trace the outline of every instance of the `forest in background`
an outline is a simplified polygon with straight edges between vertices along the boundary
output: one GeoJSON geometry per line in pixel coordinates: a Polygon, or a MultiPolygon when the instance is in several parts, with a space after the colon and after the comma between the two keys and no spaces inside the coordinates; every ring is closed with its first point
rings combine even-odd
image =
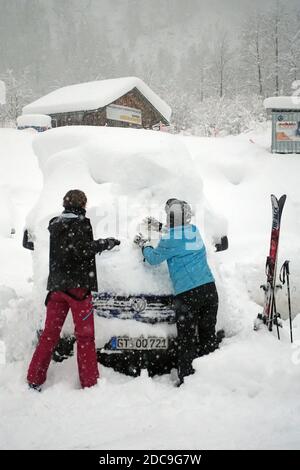
{"type": "Polygon", "coordinates": [[[267,117],[262,105],[262,97],[292,93],[292,84],[300,78],[300,2],[292,0],[268,0],[264,2],[245,0],[212,0],[208,3],[200,0],[0,0],[0,79],[5,82],[7,90],[7,104],[0,106],[0,124],[5,125],[15,121],[25,104],[59,87],[75,83],[132,75],[140,77],[173,108],[173,122],[177,130],[202,135],[235,134],[251,128],[253,122],[264,121],[267,117]]]}

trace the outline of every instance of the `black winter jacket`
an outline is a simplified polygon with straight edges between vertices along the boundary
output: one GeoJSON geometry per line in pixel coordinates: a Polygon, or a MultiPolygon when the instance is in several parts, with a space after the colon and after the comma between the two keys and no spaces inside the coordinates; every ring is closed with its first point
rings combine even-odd
{"type": "Polygon", "coordinates": [[[64,291],[70,289],[79,287],[86,288],[91,291],[98,291],[95,255],[107,249],[108,245],[107,240],[93,240],[93,234],[92,227],[89,219],[85,217],[85,209],[77,210],[65,210],[61,215],[50,220],[48,229],[50,233],[49,274],[47,288],[50,291],[64,291]]]}

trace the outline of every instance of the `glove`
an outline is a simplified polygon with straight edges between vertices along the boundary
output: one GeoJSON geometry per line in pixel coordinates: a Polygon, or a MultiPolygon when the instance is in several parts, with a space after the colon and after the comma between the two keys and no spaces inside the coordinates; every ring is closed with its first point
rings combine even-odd
{"type": "Polygon", "coordinates": [[[134,238],[133,243],[139,247],[141,248],[145,248],[143,247],[150,241],[147,239],[145,239],[141,233],[138,233],[134,238]]]}
{"type": "Polygon", "coordinates": [[[162,230],[163,224],[153,217],[148,217],[143,220],[143,224],[147,226],[148,229],[151,229],[155,231],[159,232],[162,230]]]}
{"type": "Polygon", "coordinates": [[[106,240],[105,238],[106,245],[107,243],[107,247],[106,249],[110,251],[111,250],[116,246],[120,245],[121,242],[118,240],[114,238],[107,238],[106,240]]]}

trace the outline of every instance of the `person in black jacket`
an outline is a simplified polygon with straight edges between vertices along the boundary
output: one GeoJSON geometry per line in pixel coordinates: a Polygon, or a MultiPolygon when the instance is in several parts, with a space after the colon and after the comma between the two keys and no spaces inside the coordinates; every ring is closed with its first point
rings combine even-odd
{"type": "Polygon", "coordinates": [[[87,198],[81,190],[70,190],[65,196],[63,202],[64,210],[61,215],[50,220],[49,226],[50,238],[49,274],[47,288],[49,292],[46,299],[47,309],[45,327],[31,361],[27,376],[29,387],[39,390],[45,381],[52,354],[60,338],[60,333],[69,309],[71,309],[74,323],[77,342],[77,357],[80,381],[83,388],[95,385],[99,376],[96,353],[94,333],[94,323],[91,291],[98,291],[95,255],[105,250],[110,250],[121,243],[113,238],[94,240],[92,227],[89,219],[85,217],[87,198]]]}

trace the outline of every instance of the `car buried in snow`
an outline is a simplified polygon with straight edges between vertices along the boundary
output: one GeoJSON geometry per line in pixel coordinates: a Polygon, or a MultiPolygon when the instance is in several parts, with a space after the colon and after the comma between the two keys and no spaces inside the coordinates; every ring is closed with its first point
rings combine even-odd
{"type": "MultiPolygon", "coordinates": [[[[173,305],[173,296],[166,263],[154,268],[144,262],[141,250],[132,244],[135,233],[142,232],[155,245],[159,240],[159,234],[150,230],[142,221],[146,216],[152,216],[164,222],[165,217],[164,208],[166,200],[174,197],[188,201],[193,208],[195,220],[205,240],[210,262],[216,275],[218,270],[214,255],[215,248],[226,234],[226,221],[211,209],[204,197],[202,180],[181,137],[160,132],[132,129],[85,126],[69,126],[50,130],[36,137],[33,144],[44,178],[44,186],[37,204],[28,215],[26,225],[27,233],[34,242],[33,261],[37,305],[42,313],[48,273],[49,234],[47,229],[49,220],[61,211],[62,198],[67,191],[75,188],[83,190],[88,197],[87,216],[91,219],[95,239],[112,236],[121,239],[121,245],[110,252],[105,252],[96,257],[99,291],[93,293],[97,351],[99,362],[120,372],[137,376],[142,369],[147,369],[150,375],[165,373],[177,366],[175,315],[173,305]]],[[[53,358],[60,361],[72,354],[75,341],[71,320],[67,319],[61,339],[53,358]]],[[[44,321],[41,315],[40,328],[44,321]]]]}

